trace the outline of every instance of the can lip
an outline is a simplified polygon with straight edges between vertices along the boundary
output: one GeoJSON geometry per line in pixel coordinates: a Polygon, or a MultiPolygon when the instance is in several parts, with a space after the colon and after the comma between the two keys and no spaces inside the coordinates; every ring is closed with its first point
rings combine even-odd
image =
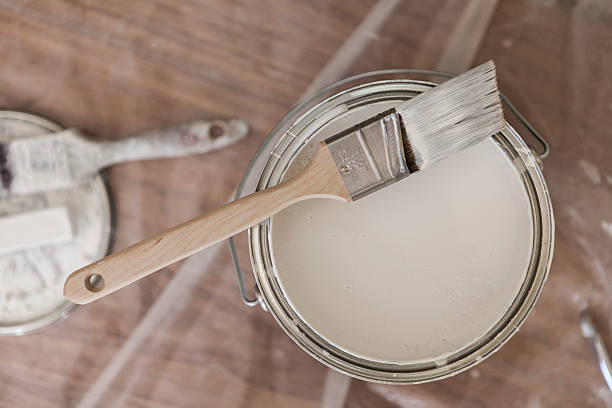
{"type": "MultiPolygon", "coordinates": [[[[273,267],[270,260],[267,238],[268,228],[267,223],[249,229],[249,246],[253,271],[263,299],[274,317],[286,333],[305,351],[320,362],[349,376],[373,382],[392,384],[414,384],[438,380],[458,374],[477,364],[495,352],[515,334],[533,308],[549,272],[554,243],[554,220],[549,194],[541,171],[532,153],[514,129],[509,125],[498,136],[519,160],[524,169],[527,192],[531,203],[534,226],[534,241],[532,259],[523,287],[507,313],[480,343],[476,343],[436,364],[420,364],[412,365],[376,363],[357,358],[336,348],[294,321],[294,315],[283,300],[282,293],[275,289],[273,267]]],[[[323,106],[334,98],[352,93],[358,97],[362,91],[366,95],[369,87],[399,86],[414,92],[419,92],[436,84],[428,82],[403,79],[394,79],[367,83],[340,92],[321,100],[311,108],[312,98],[301,108],[290,112],[271,134],[254,159],[253,163],[264,157],[265,161],[260,173],[253,177],[254,166],[250,166],[243,180],[242,188],[250,176],[257,180],[257,189],[265,188],[271,180],[270,168],[278,165],[278,155],[267,155],[262,153],[288,149],[283,144],[283,135],[308,115],[317,115],[317,107],[323,106]],[[289,119],[293,122],[291,126],[286,126],[289,119]],[[277,137],[275,144],[269,143],[277,137]]],[[[272,180],[273,184],[279,180],[272,180]]]]}
{"type": "MultiPolygon", "coordinates": [[[[37,332],[50,326],[66,318],[79,306],[65,299],[56,306],[56,307],[41,315],[28,319],[4,324],[0,323],[0,336],[20,336],[37,332]]],[[[0,109],[0,119],[12,119],[26,121],[50,132],[57,132],[65,129],[65,126],[54,120],[27,111],[0,109]]],[[[103,174],[99,174],[91,183],[96,183],[98,189],[104,192],[105,205],[108,209],[109,222],[110,228],[107,232],[106,243],[104,251],[106,256],[110,253],[114,241],[115,225],[116,217],[112,194],[109,184],[103,174]]]]}
{"type": "Polygon", "coordinates": [[[76,309],[78,305],[66,301],[61,303],[58,307],[39,317],[28,320],[17,322],[13,324],[3,325],[0,326],[0,336],[20,336],[37,332],[51,325],[68,317],[68,315],[76,309]]]}

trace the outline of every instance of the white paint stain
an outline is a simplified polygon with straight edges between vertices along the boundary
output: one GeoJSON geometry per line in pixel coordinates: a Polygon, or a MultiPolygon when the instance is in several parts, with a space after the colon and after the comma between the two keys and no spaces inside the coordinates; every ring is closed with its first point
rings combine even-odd
{"type": "Polygon", "coordinates": [[[612,185],[612,176],[606,174],[605,176],[606,180],[608,183],[608,184],[612,185]]]}
{"type": "Polygon", "coordinates": [[[595,184],[601,184],[601,176],[599,170],[596,165],[588,161],[582,159],[578,161],[578,163],[584,173],[591,182],[595,184]]]}
{"type": "Polygon", "coordinates": [[[563,210],[572,223],[581,225],[584,224],[584,220],[581,214],[573,207],[567,207],[563,210]]]}
{"type": "Polygon", "coordinates": [[[428,408],[439,405],[436,401],[434,395],[415,395],[404,387],[401,387],[369,383],[367,386],[369,390],[389,403],[400,408],[428,408]]]}
{"type": "Polygon", "coordinates": [[[612,393],[608,387],[604,386],[596,388],[593,389],[593,393],[603,402],[604,402],[605,406],[612,407],[612,393]]]}
{"type": "Polygon", "coordinates": [[[557,4],[557,0],[538,0],[535,2],[542,6],[551,8],[555,6],[557,4]]]}
{"type": "MultiPolygon", "coordinates": [[[[596,284],[601,290],[605,296],[603,301],[605,304],[609,304],[608,300],[612,291],[612,285],[604,267],[592,248],[588,240],[581,236],[577,236],[575,240],[590,260],[590,266],[588,269],[597,282],[596,284]]],[[[598,296],[600,291],[592,291],[593,283],[589,282],[584,293],[588,293],[592,296],[598,296]]]]}
{"type": "Polygon", "coordinates": [[[513,46],[514,40],[511,38],[506,38],[502,40],[502,46],[507,49],[511,48],[513,46]]]}
{"type": "Polygon", "coordinates": [[[606,221],[607,220],[602,220],[600,226],[601,224],[601,228],[611,237],[612,237],[612,222],[606,221]]]}
{"type": "Polygon", "coordinates": [[[536,396],[530,396],[525,407],[528,408],[541,408],[542,406],[540,402],[540,398],[537,394],[536,396]]]}
{"type": "Polygon", "coordinates": [[[351,382],[351,378],[334,370],[329,369],[325,382],[321,402],[321,408],[340,408],[344,407],[351,382]]]}
{"type": "Polygon", "coordinates": [[[474,368],[475,369],[470,370],[470,376],[474,379],[478,379],[480,376],[480,371],[478,369],[474,368]]]}

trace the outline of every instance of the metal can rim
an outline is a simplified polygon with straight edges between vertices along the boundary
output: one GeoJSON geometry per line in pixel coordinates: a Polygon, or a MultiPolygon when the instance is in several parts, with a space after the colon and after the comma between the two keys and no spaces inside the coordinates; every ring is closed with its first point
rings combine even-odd
{"type": "MultiPolygon", "coordinates": [[[[274,278],[267,245],[267,227],[266,222],[249,230],[249,247],[254,275],[261,292],[261,297],[269,310],[282,328],[299,346],[316,359],[330,367],[353,377],[374,382],[400,384],[409,384],[427,382],[449,377],[464,371],[480,362],[495,352],[517,332],[533,308],[540,294],[550,269],[554,244],[554,220],[550,198],[542,173],[533,154],[525,144],[518,133],[510,125],[497,136],[501,143],[505,143],[509,150],[524,166],[525,181],[532,188],[527,191],[531,202],[534,227],[534,244],[530,272],[511,308],[514,312],[500,321],[500,327],[478,347],[455,358],[449,356],[450,363],[427,367],[407,369],[403,366],[390,364],[374,364],[362,365],[359,361],[332,347],[321,347],[321,341],[302,327],[298,327],[286,305],[278,297],[283,295],[275,289],[273,283],[274,278]]],[[[417,93],[436,84],[426,82],[402,79],[371,82],[335,94],[321,101],[309,109],[304,108],[301,114],[294,121],[294,125],[307,116],[318,114],[317,109],[340,95],[353,92],[353,96],[367,93],[368,88],[386,86],[399,86],[417,93]]],[[[277,180],[270,181],[270,168],[277,165],[279,150],[281,156],[288,147],[284,145],[282,134],[270,151],[276,154],[269,154],[258,177],[257,190],[274,184],[277,180]]],[[[294,116],[301,110],[292,110],[294,116]]],[[[270,138],[276,135],[272,133],[270,138]]]]}

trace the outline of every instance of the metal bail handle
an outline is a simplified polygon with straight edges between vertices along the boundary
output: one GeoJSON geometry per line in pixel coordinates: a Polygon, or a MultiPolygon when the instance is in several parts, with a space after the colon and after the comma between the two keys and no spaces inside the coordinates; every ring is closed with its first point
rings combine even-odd
{"type": "Polygon", "coordinates": [[[243,274],[241,269],[236,250],[234,242],[233,237],[227,239],[232,257],[239,285],[242,300],[245,305],[250,306],[255,306],[260,303],[260,299],[256,296],[253,298],[249,298],[245,287],[243,274]]]}
{"type": "MultiPolygon", "coordinates": [[[[399,75],[404,74],[437,76],[447,78],[452,78],[458,75],[445,72],[431,70],[413,69],[390,69],[370,72],[349,77],[341,81],[330,84],[304,101],[304,103],[312,102],[315,98],[339,85],[378,75],[399,75]]],[[[516,118],[529,132],[538,142],[542,148],[541,153],[534,152],[540,159],[544,159],[550,154],[550,146],[547,140],[539,134],[531,124],[517,109],[510,101],[507,97],[500,92],[500,96],[502,101],[505,105],[516,118]]],[[[233,237],[229,237],[228,242],[234,265],[241,295],[244,304],[248,306],[255,306],[261,303],[265,311],[265,306],[261,301],[261,297],[255,295],[251,298],[248,294],[245,286],[243,273],[238,258],[234,242],[233,237]]],[[[297,110],[297,107],[291,111],[297,110]]]]}

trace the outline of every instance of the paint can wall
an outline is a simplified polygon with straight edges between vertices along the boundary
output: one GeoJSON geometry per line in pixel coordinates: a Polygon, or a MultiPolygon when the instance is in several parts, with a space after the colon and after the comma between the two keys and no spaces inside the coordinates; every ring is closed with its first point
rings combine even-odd
{"type": "MultiPolygon", "coordinates": [[[[491,329],[472,344],[437,361],[404,363],[378,361],[349,353],[328,341],[304,321],[284,292],[271,255],[274,251],[269,221],[249,230],[250,249],[253,268],[261,293],[261,298],[288,335],[301,347],[315,358],[335,369],[351,376],[372,381],[404,384],[431,381],[451,376],[478,363],[498,349],[514,334],[530,312],[540,292],[548,272],[552,255],[554,228],[553,216],[547,189],[535,157],[514,130],[509,127],[496,137],[496,142],[503,147],[508,159],[515,164],[522,180],[531,205],[533,230],[532,251],[525,277],[514,300],[504,315],[491,329]]],[[[250,170],[245,176],[240,193],[248,193],[245,187],[254,187],[253,180],[257,180],[257,190],[276,184],[286,176],[291,163],[299,160],[299,153],[304,151],[308,135],[302,134],[307,125],[317,128],[316,120],[328,121],[350,109],[374,99],[387,100],[397,97],[406,98],[428,88],[428,84],[414,81],[392,80],[362,86],[346,92],[341,96],[328,97],[355,84],[341,81],[307,101],[288,115],[271,134],[252,164],[261,168],[261,172],[250,170]]],[[[361,82],[370,82],[374,79],[387,79],[391,76],[371,75],[360,78],[361,82]]]]}

